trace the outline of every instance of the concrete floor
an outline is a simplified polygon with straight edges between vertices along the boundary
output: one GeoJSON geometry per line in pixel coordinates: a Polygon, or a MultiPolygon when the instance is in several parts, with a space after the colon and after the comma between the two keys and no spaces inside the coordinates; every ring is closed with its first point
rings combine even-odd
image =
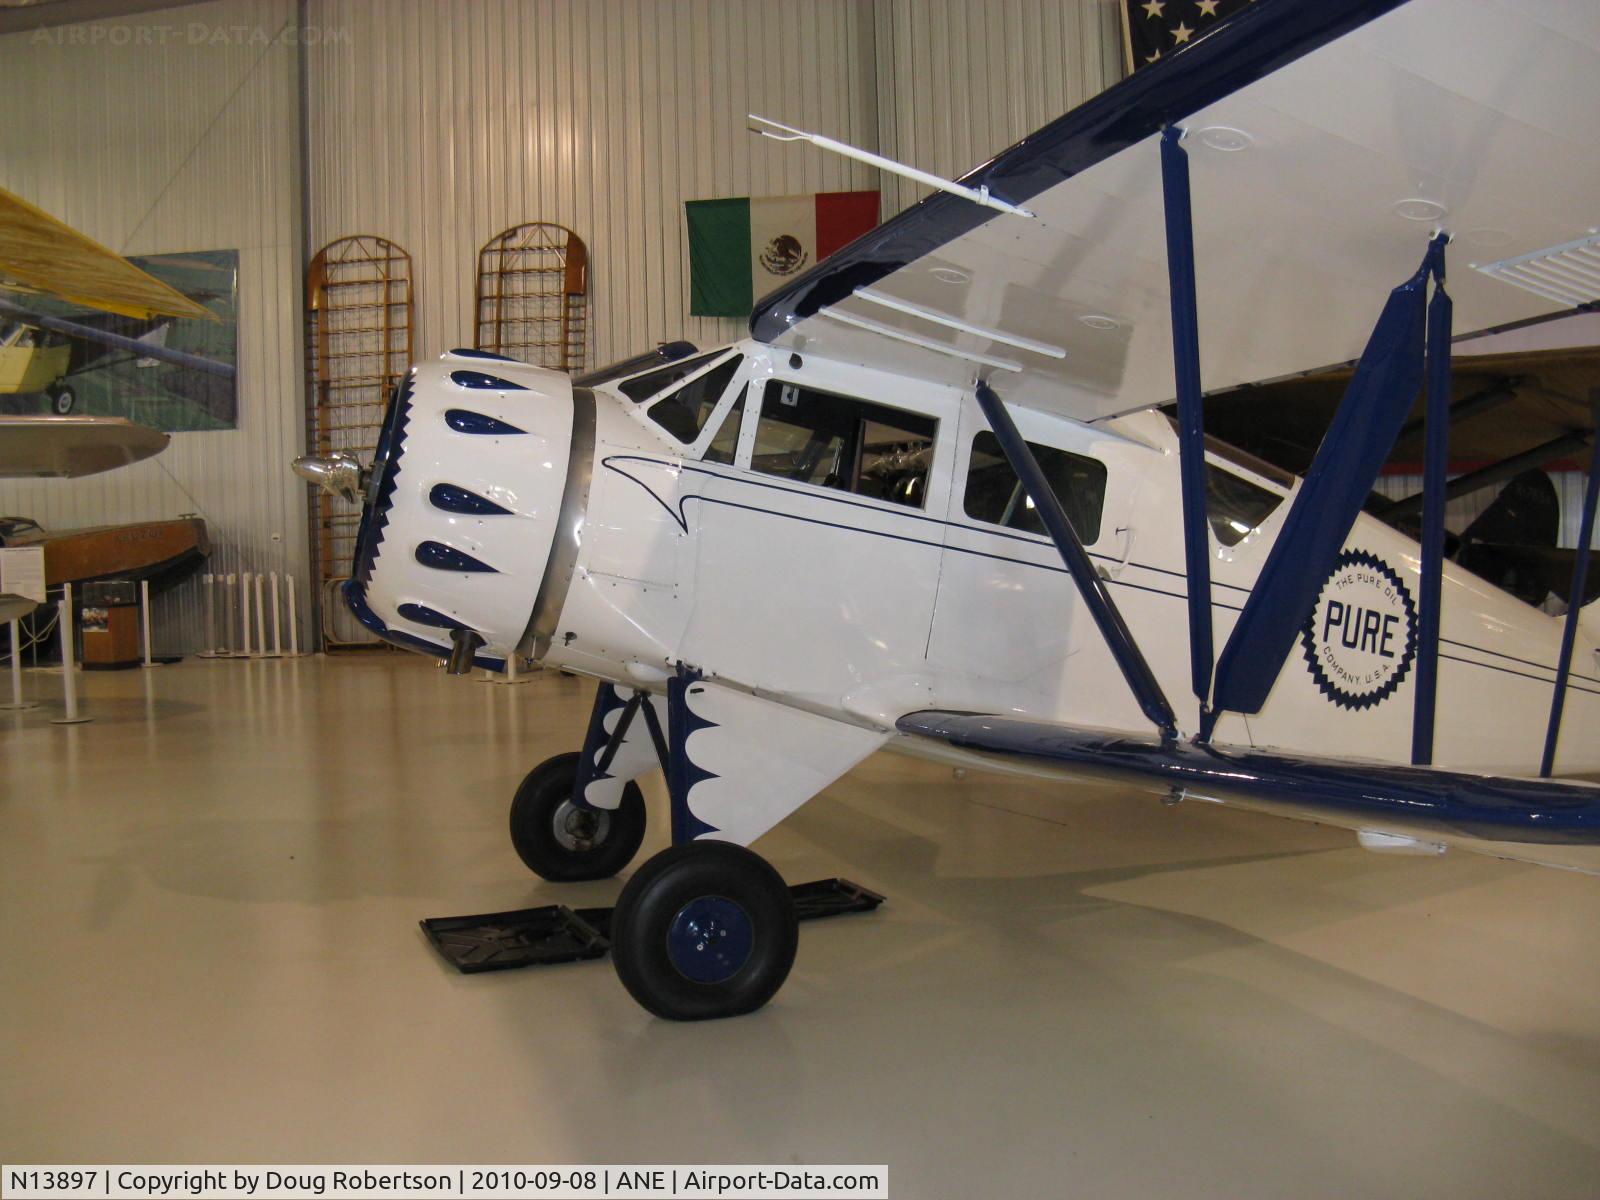
{"type": "MultiPolygon", "coordinates": [[[[601,963],[469,977],[451,972],[421,939],[416,919],[552,902],[609,903],[615,882],[558,888],[528,876],[505,839],[505,805],[525,769],[580,742],[592,685],[545,674],[518,688],[447,678],[423,659],[394,657],[203,663],[84,678],[93,725],[51,727],[47,711],[0,716],[0,1162],[889,1162],[892,1196],[1553,1197],[1600,1194],[1600,879],[1455,854],[1431,861],[1370,856],[1339,831],[1089,788],[1069,792],[877,756],[757,844],[791,881],[842,873],[890,896],[881,912],[804,928],[796,972],[769,1008],[737,1021],[681,1026],[648,1018],[601,963]]],[[[664,794],[652,779],[650,850],[664,844],[664,794]]],[[[27,687],[46,698],[60,681],[40,672],[27,687]]]]}

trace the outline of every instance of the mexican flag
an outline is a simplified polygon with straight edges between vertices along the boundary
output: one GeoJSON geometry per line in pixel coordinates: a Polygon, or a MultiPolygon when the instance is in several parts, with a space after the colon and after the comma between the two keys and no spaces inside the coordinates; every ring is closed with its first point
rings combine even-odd
{"type": "Polygon", "coordinates": [[[690,314],[696,316],[747,317],[758,299],[878,224],[879,194],[876,190],[772,197],[699,200],[685,202],[690,254],[691,291],[690,314]]]}

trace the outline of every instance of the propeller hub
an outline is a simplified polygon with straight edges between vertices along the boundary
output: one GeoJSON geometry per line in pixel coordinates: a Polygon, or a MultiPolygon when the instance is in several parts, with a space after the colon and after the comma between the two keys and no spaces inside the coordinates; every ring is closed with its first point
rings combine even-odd
{"type": "Polygon", "coordinates": [[[293,461],[293,470],[301,478],[320,487],[326,492],[356,504],[362,503],[371,469],[366,467],[354,455],[344,451],[335,451],[325,456],[300,456],[293,461]]]}

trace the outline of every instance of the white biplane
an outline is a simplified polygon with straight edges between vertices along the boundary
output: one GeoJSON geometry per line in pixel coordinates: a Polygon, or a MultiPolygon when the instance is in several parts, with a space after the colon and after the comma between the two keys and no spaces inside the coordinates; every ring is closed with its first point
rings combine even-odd
{"type": "Polygon", "coordinates": [[[379,637],[471,667],[535,661],[602,680],[585,746],[534,769],[512,805],[512,841],[531,869],[551,881],[613,875],[640,847],[645,814],[635,778],[660,763],[667,777],[674,844],[632,873],[611,920],[617,973],[647,1010],[683,1020],[755,1010],[785,980],[796,950],[795,910],[781,878],[746,846],[879,748],[999,771],[1119,780],[1172,798],[1225,802],[1347,826],[1371,849],[1430,854],[1452,844],[1589,870],[1600,834],[1600,788],[1548,776],[1600,770],[1600,613],[1580,602],[1600,474],[1591,470],[1570,611],[1551,616],[1447,561],[1443,525],[1451,338],[1568,313],[1600,299],[1599,9],[1519,0],[1266,0],[1030,136],[760,301],[747,340],[705,354],[679,343],[578,380],[466,349],[414,369],[394,395],[376,461],[301,460],[302,475],[367,503],[348,604],[379,637]],[[1298,479],[1203,438],[1201,393],[1353,361],[1349,386],[1309,471],[1298,479]],[[1428,442],[1421,542],[1362,512],[1381,464],[1426,380],[1428,442]]]}

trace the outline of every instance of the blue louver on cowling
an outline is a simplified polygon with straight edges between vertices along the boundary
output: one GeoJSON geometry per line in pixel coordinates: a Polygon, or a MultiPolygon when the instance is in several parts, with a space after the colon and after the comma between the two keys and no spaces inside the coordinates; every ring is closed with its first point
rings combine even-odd
{"type": "Polygon", "coordinates": [[[451,381],[461,387],[478,390],[523,391],[528,390],[521,385],[490,374],[472,370],[464,369],[450,372],[451,381]]]}
{"type": "Polygon", "coordinates": [[[397,610],[400,616],[416,623],[453,631],[467,627],[464,623],[428,606],[413,602],[400,604],[397,610]]]}
{"type": "Polygon", "coordinates": [[[466,515],[513,515],[510,510],[491,500],[458,485],[447,483],[440,483],[433,486],[429,494],[429,501],[435,508],[448,512],[466,515]]]}
{"type": "Polygon", "coordinates": [[[497,569],[467,553],[437,541],[426,540],[418,544],[414,553],[417,561],[425,566],[440,570],[474,573],[498,573],[497,569]]]}
{"type": "Polygon", "coordinates": [[[526,432],[523,429],[487,415],[466,409],[452,408],[445,413],[446,424],[456,432],[475,435],[503,436],[522,435],[526,432]]]}

